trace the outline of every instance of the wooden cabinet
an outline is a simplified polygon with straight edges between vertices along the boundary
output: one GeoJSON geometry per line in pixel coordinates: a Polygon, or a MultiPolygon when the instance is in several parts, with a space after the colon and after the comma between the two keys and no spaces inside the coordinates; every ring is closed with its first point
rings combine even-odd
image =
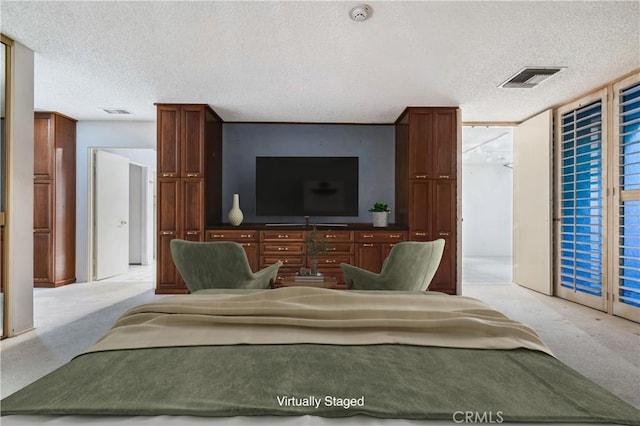
{"type": "Polygon", "coordinates": [[[455,179],[457,164],[456,142],[457,110],[453,108],[409,108],[407,112],[408,116],[408,155],[409,179],[426,179],[430,178],[445,179],[455,179]]]}
{"type": "Polygon", "coordinates": [[[220,118],[206,105],[194,104],[157,104],[157,165],[158,169],[157,200],[157,221],[158,239],[157,262],[157,282],[156,293],[186,293],[187,289],[173,263],[169,247],[170,239],[177,238],[193,241],[205,241],[205,224],[206,220],[219,221],[221,213],[215,213],[216,207],[221,205],[221,174],[222,130],[220,118]],[[209,216],[208,211],[214,212],[209,216]]]}
{"type": "Polygon", "coordinates": [[[54,112],[36,112],[34,118],[34,283],[35,287],[55,287],[75,282],[75,247],[76,175],[76,120],[54,112]]]}
{"type": "Polygon", "coordinates": [[[392,248],[396,243],[407,240],[407,231],[369,231],[363,232],[358,230],[355,234],[355,265],[359,267],[376,273],[380,273],[384,261],[387,257],[392,248]]]}
{"type": "Polygon", "coordinates": [[[441,238],[445,239],[445,249],[440,266],[428,290],[442,291],[451,294],[456,294],[459,287],[460,246],[459,229],[460,225],[459,204],[460,183],[458,173],[460,133],[459,112],[458,108],[407,108],[396,123],[396,224],[409,226],[409,239],[413,241],[430,241],[441,238]]]}
{"type": "Polygon", "coordinates": [[[231,241],[236,242],[242,245],[245,251],[252,271],[256,272],[260,269],[259,254],[259,238],[258,231],[250,230],[246,231],[242,230],[208,230],[206,233],[206,241],[231,241]]]}

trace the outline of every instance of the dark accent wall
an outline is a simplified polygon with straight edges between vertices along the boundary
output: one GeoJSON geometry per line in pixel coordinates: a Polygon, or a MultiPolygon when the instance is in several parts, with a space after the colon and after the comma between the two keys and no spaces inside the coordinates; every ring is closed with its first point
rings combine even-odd
{"type": "Polygon", "coordinates": [[[305,219],[301,217],[256,217],[255,212],[255,158],[259,156],[352,156],[359,157],[359,215],[351,217],[312,217],[310,221],[321,223],[342,223],[371,222],[371,216],[368,210],[376,201],[383,201],[389,204],[391,211],[390,222],[394,222],[395,172],[395,142],[393,125],[298,124],[223,123],[223,166],[222,221],[227,222],[227,214],[231,206],[232,194],[239,193],[240,207],[244,215],[244,222],[253,223],[301,223],[305,219]]]}

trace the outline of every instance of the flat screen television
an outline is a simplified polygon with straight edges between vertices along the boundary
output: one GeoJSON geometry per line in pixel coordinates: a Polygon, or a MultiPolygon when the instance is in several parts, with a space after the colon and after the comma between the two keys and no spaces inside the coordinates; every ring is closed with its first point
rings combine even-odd
{"type": "Polygon", "coordinates": [[[256,216],[358,216],[358,157],[256,157],[256,216]]]}

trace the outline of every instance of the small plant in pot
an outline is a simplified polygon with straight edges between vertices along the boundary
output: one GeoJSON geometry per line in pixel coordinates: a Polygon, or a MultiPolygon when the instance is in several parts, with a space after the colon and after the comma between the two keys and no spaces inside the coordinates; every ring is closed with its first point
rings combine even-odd
{"type": "Polygon", "coordinates": [[[388,220],[390,212],[387,204],[379,201],[374,203],[373,207],[368,210],[372,212],[373,222],[373,227],[388,227],[388,220]]]}

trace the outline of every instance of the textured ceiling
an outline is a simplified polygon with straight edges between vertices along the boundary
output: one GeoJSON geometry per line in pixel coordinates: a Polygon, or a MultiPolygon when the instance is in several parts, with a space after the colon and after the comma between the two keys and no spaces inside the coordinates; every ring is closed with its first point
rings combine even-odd
{"type": "Polygon", "coordinates": [[[116,119],[155,120],[154,102],[189,102],[210,104],[225,121],[258,121],[392,123],[407,105],[460,105],[464,121],[520,121],[548,107],[565,102],[611,80],[640,67],[640,2],[398,2],[370,2],[374,15],[364,23],[350,20],[347,13],[358,2],[125,2],[10,2],[1,0],[1,32],[35,51],[35,106],[41,110],[56,110],[79,119],[116,119]],[[568,68],[534,89],[498,89],[499,84],[524,66],[564,66],[568,68]],[[100,107],[129,109],[131,116],[109,116],[100,107]]]}

